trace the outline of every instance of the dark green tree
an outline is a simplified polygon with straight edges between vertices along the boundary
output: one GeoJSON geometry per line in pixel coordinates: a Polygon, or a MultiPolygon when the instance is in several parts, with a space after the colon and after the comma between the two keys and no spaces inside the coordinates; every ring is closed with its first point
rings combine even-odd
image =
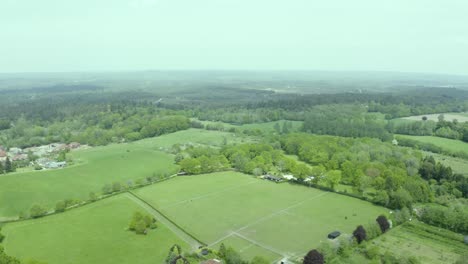
{"type": "Polygon", "coordinates": [[[358,243],[359,244],[367,238],[367,236],[366,231],[362,225],[360,225],[354,230],[353,235],[354,237],[358,243]]]}
{"type": "Polygon", "coordinates": [[[385,233],[390,227],[389,223],[386,217],[382,215],[380,215],[376,220],[380,228],[382,233],[385,233]]]}
{"type": "Polygon", "coordinates": [[[324,261],[324,257],[321,253],[314,249],[308,252],[304,258],[303,263],[304,264],[321,264],[325,263],[324,261]]]}

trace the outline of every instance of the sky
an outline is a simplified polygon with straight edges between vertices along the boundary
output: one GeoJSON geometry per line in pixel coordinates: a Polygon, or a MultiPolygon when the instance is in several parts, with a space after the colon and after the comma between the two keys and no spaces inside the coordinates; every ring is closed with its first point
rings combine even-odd
{"type": "Polygon", "coordinates": [[[337,71],[388,71],[438,73],[468,75],[468,1],[462,0],[185,0],[0,0],[0,73],[19,72],[135,71],[144,70],[314,70],[337,71]]]}

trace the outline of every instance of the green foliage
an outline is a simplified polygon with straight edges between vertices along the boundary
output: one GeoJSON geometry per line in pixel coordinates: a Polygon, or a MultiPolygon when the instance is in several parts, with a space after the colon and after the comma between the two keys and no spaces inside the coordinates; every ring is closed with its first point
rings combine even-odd
{"type": "Polygon", "coordinates": [[[146,234],[148,228],[153,229],[157,228],[156,221],[153,217],[147,214],[141,214],[143,213],[136,211],[138,212],[134,212],[134,213],[131,220],[129,224],[129,230],[133,231],[137,234],[146,234]]]}
{"type": "Polygon", "coordinates": [[[48,213],[47,212],[46,208],[43,207],[43,206],[36,204],[32,206],[30,210],[30,216],[33,218],[38,218],[43,216],[48,213]]]}
{"type": "Polygon", "coordinates": [[[55,212],[61,212],[66,211],[64,210],[68,207],[67,206],[66,202],[62,200],[62,201],[57,202],[55,208],[55,212]]]}
{"type": "Polygon", "coordinates": [[[249,263],[250,264],[269,264],[272,263],[263,257],[259,256],[255,256],[249,263]]]}

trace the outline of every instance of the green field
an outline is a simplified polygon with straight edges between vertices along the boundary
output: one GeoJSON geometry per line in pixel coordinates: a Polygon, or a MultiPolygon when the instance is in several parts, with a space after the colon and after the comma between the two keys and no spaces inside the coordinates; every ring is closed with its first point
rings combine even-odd
{"type": "Polygon", "coordinates": [[[425,143],[430,143],[451,152],[462,152],[466,154],[468,154],[468,143],[462,141],[432,136],[416,136],[402,135],[398,135],[398,137],[411,139],[425,143]]]}
{"type": "MultiPolygon", "coordinates": [[[[448,121],[452,121],[456,119],[457,121],[462,122],[468,122],[468,113],[443,113],[444,117],[444,120],[448,121]]],[[[414,120],[421,121],[424,116],[429,120],[434,121],[438,121],[438,118],[440,114],[429,114],[425,115],[419,115],[415,116],[403,117],[402,119],[410,120],[414,120]]]]}
{"type": "Polygon", "coordinates": [[[259,123],[236,125],[231,124],[222,122],[204,121],[196,120],[206,125],[222,125],[227,129],[231,128],[235,128],[241,131],[246,130],[259,130],[265,132],[275,132],[275,125],[278,124],[280,125],[280,130],[283,126],[284,122],[289,122],[292,126],[291,131],[299,131],[303,124],[303,122],[301,121],[296,121],[282,120],[269,122],[259,123]]]}
{"type": "Polygon", "coordinates": [[[103,264],[120,263],[136,263],[143,264],[162,263],[166,256],[170,247],[176,242],[185,249],[189,247],[175,235],[159,222],[157,229],[149,231],[148,235],[138,235],[126,230],[132,215],[135,211],[143,211],[139,206],[123,195],[119,195],[60,214],[38,219],[8,224],[3,227],[2,231],[7,237],[3,243],[8,254],[24,259],[32,258],[44,261],[50,264],[72,264],[95,263],[103,264]]]}
{"type": "Polygon", "coordinates": [[[327,239],[327,234],[332,231],[339,230],[349,234],[358,225],[371,221],[387,210],[364,201],[303,186],[297,186],[286,183],[278,184],[233,172],[224,172],[204,175],[179,177],[159,184],[139,189],[135,191],[137,195],[154,206],[187,231],[208,245],[216,246],[223,242],[237,246],[238,250],[249,248],[248,256],[259,255],[267,255],[272,261],[280,256],[294,256],[302,254],[316,246],[322,241],[327,239]],[[243,240],[241,244],[238,239],[243,240]]]}
{"type": "Polygon", "coordinates": [[[415,222],[417,223],[406,223],[391,230],[387,233],[373,240],[372,243],[377,245],[382,253],[388,250],[401,256],[413,256],[418,257],[421,263],[453,263],[468,251],[468,246],[463,244],[463,236],[460,234],[456,234],[447,230],[415,222]]]}
{"type": "Polygon", "coordinates": [[[0,218],[16,216],[21,212],[27,212],[35,202],[53,209],[56,202],[63,199],[88,199],[89,191],[100,193],[102,188],[105,184],[110,184],[115,181],[125,183],[150,176],[154,173],[175,173],[178,169],[173,160],[173,156],[162,151],[170,149],[173,144],[180,143],[187,143],[213,145],[221,145],[225,137],[230,142],[241,142],[245,138],[237,137],[231,133],[192,129],[161,136],[142,140],[126,144],[115,144],[103,147],[98,147],[71,152],[69,156],[77,164],[64,169],[15,173],[0,176],[0,218]]]}
{"type": "Polygon", "coordinates": [[[450,166],[454,173],[462,174],[463,175],[468,176],[468,161],[460,158],[457,158],[441,154],[434,153],[430,152],[424,152],[426,151],[422,152],[427,156],[433,156],[437,162],[440,162],[446,166],[450,166]]]}

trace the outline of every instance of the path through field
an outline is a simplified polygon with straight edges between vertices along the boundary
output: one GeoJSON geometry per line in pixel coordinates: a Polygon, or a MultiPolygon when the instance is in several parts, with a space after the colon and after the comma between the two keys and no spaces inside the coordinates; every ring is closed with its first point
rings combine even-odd
{"type": "Polygon", "coordinates": [[[163,215],[156,210],[138,197],[131,192],[127,192],[126,194],[129,199],[130,199],[140,206],[153,216],[164,225],[173,232],[180,238],[190,245],[193,250],[198,249],[198,248],[203,245],[198,241],[193,238],[183,230],[179,228],[179,227],[175,225],[163,215]]]}

